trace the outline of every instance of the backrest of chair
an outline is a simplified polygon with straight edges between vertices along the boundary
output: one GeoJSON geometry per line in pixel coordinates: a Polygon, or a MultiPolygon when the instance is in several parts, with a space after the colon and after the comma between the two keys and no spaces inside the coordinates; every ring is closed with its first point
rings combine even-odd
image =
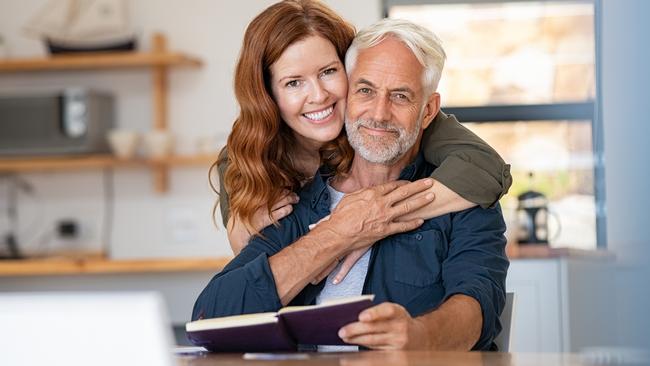
{"type": "Polygon", "coordinates": [[[505,306],[499,319],[502,326],[502,330],[497,336],[494,341],[497,346],[499,351],[504,352],[509,352],[512,338],[513,320],[513,316],[515,304],[515,294],[512,292],[508,292],[506,295],[506,301],[505,306]]]}

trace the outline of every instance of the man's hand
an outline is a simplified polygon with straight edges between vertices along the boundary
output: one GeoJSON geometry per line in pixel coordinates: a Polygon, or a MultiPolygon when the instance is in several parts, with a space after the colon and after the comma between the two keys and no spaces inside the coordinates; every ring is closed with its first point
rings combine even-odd
{"type": "Polygon", "coordinates": [[[424,323],[416,318],[412,318],[405,308],[398,304],[386,302],[379,305],[367,309],[360,313],[358,322],[352,323],[345,326],[339,330],[339,335],[346,343],[361,345],[373,349],[387,350],[392,349],[424,349],[428,348],[428,334],[424,323]]]}
{"type": "MultiPolygon", "coordinates": [[[[354,265],[366,252],[370,248],[360,248],[362,249],[357,249],[348,254],[342,261],[338,259],[333,262],[312,281],[312,285],[315,285],[321,282],[325,278],[341,263],[340,267],[337,274],[333,280],[333,284],[338,284],[343,280],[354,265]]],[[[311,230],[323,221],[327,221],[331,215],[327,215],[316,223],[309,225],[309,229],[311,230]]]]}
{"type": "Polygon", "coordinates": [[[417,219],[406,222],[396,222],[395,219],[430,203],[436,196],[431,192],[422,197],[412,197],[432,186],[434,180],[427,178],[413,182],[395,181],[364,189],[344,196],[327,221],[322,222],[295,242],[269,258],[269,264],[275,281],[277,293],[283,306],[289,304],[294,297],[334,263],[357,249],[366,249],[379,240],[391,235],[412,230],[422,225],[425,220],[417,219]]]}
{"type": "Polygon", "coordinates": [[[421,196],[417,194],[433,186],[433,179],[427,178],[413,182],[401,181],[393,181],[345,195],[331,214],[330,219],[319,224],[313,231],[326,230],[328,236],[344,241],[350,245],[346,250],[345,256],[356,249],[367,248],[377,241],[391,235],[412,230],[420,226],[425,221],[419,218],[397,222],[396,219],[431,203],[436,196],[431,192],[421,196]]]}
{"type": "Polygon", "coordinates": [[[344,260],[339,257],[310,281],[314,285],[320,282],[330,274],[342,260],[341,265],[332,283],[337,284],[343,280],[354,265],[365,253],[374,242],[390,235],[415,229],[421,225],[423,221],[420,217],[412,217],[401,219],[406,215],[431,204],[435,197],[434,193],[428,192],[434,183],[433,179],[426,178],[414,182],[400,181],[395,181],[364,189],[345,195],[332,214],[309,226],[310,230],[331,219],[336,225],[332,231],[336,234],[342,235],[352,243],[357,242],[357,246],[352,248],[342,256],[344,260]]]}
{"type": "Polygon", "coordinates": [[[339,268],[337,273],[332,282],[335,285],[340,283],[347,275],[352,268],[356,263],[370,248],[360,248],[362,249],[357,249],[348,254],[342,261],[338,260],[334,262],[317,276],[311,283],[315,285],[321,282],[324,278],[328,277],[331,272],[337,267],[339,263],[341,264],[339,268]]]}

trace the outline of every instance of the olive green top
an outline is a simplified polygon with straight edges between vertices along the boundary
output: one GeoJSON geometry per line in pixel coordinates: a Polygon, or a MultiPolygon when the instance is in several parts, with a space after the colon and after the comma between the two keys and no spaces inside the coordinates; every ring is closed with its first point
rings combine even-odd
{"type": "MultiPolygon", "coordinates": [[[[442,183],[462,197],[485,208],[492,207],[508,190],[513,182],[510,173],[510,165],[505,163],[496,151],[484,141],[468,129],[459,123],[455,116],[445,114],[441,111],[437,115],[434,120],[424,132],[422,143],[425,159],[430,163],[437,166],[431,177],[442,183]]],[[[229,200],[225,189],[220,189],[219,201],[224,226],[227,225],[229,214],[229,200]]],[[[218,166],[218,171],[220,187],[224,187],[222,178],[227,166],[225,162],[218,166]]]]}

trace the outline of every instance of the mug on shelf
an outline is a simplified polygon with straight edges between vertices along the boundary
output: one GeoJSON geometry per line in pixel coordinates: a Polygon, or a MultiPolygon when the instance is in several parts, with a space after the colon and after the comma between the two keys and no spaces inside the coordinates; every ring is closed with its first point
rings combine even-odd
{"type": "Polygon", "coordinates": [[[108,132],[108,141],[112,151],[115,156],[121,159],[130,159],[135,157],[140,135],[135,131],[123,129],[115,129],[108,132]]]}
{"type": "Polygon", "coordinates": [[[144,135],[144,141],[145,149],[149,158],[156,159],[161,159],[170,156],[172,153],[174,142],[173,136],[170,132],[161,130],[154,130],[149,132],[144,135]]]}

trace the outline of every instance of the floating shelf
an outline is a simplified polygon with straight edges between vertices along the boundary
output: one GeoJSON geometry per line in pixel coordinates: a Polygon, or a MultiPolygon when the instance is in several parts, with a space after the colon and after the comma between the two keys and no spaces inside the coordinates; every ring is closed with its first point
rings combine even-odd
{"type": "Polygon", "coordinates": [[[37,171],[60,170],[81,170],[111,168],[153,166],[210,166],[216,159],[216,154],[213,156],[206,155],[188,156],[172,156],[162,159],[141,159],[125,160],[116,158],[111,155],[92,155],[70,156],[37,157],[29,158],[4,158],[0,159],[0,172],[24,172],[37,171]]]}
{"type": "Polygon", "coordinates": [[[204,258],[137,260],[110,260],[98,258],[77,259],[69,258],[36,259],[16,260],[0,260],[0,277],[21,276],[64,275],[103,274],[134,273],[186,272],[212,271],[216,272],[222,269],[232,259],[226,256],[219,258],[204,258]]]}
{"type": "Polygon", "coordinates": [[[0,72],[6,73],[40,71],[85,70],[128,68],[181,66],[198,67],[203,63],[198,59],[182,53],[174,52],[153,52],[149,53],[137,52],[120,52],[118,53],[93,53],[32,58],[0,59],[0,72]]]}

